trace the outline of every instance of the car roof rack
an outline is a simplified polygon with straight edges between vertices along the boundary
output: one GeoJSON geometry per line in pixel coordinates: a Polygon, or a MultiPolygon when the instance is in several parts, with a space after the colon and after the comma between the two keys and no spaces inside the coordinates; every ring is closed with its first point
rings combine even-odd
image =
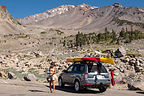
{"type": "Polygon", "coordinates": [[[98,57],[76,57],[74,58],[68,58],[67,57],[66,62],[76,62],[89,61],[97,61],[105,63],[115,64],[114,60],[112,58],[108,58],[98,57]]]}

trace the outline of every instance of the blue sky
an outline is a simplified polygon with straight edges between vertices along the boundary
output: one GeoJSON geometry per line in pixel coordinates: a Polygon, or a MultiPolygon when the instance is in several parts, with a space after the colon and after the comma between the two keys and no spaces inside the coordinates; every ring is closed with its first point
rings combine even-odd
{"type": "Polygon", "coordinates": [[[106,6],[114,4],[116,2],[120,3],[124,6],[135,6],[139,7],[144,8],[144,0],[0,0],[0,5],[4,5],[8,7],[7,8],[11,15],[15,17],[15,18],[24,17],[38,13],[40,13],[45,11],[49,9],[50,9],[63,5],[67,4],[72,5],[79,5],[83,3],[90,4],[88,5],[94,6],[98,6],[98,7],[102,6],[106,6]]]}

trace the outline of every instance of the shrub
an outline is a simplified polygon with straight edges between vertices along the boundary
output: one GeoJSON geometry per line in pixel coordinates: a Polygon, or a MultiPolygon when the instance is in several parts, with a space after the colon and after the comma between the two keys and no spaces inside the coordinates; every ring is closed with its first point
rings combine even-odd
{"type": "Polygon", "coordinates": [[[39,34],[44,34],[48,33],[44,31],[39,34]]]}

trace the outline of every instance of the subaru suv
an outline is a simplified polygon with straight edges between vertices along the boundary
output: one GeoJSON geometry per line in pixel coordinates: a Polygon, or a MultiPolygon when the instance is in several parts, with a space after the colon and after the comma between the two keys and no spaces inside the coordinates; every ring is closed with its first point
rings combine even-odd
{"type": "Polygon", "coordinates": [[[67,70],[63,70],[63,71],[60,75],[58,79],[59,85],[60,87],[64,87],[65,84],[72,85],[73,85],[76,92],[77,92],[83,89],[90,88],[98,88],[100,92],[102,92],[107,91],[105,90],[109,87],[111,80],[110,82],[109,74],[107,70],[104,65],[100,62],[88,62],[90,63],[82,62],[75,62],[75,63],[68,67],[67,70]]]}

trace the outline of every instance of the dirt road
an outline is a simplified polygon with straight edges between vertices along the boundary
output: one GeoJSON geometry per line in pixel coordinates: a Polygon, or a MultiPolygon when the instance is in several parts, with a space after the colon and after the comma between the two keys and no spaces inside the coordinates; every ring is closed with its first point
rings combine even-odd
{"type": "Polygon", "coordinates": [[[95,89],[89,89],[85,91],[83,91],[80,93],[75,93],[72,88],[73,87],[66,86],[65,88],[61,88],[57,86],[56,88],[56,92],[52,94],[53,93],[48,93],[49,86],[48,88],[47,84],[35,83],[21,81],[15,80],[1,80],[0,78],[0,96],[144,96],[144,92],[140,91],[131,91],[124,89],[121,90],[117,88],[111,88],[107,90],[107,91],[103,93],[99,93],[99,91],[95,89]]]}

